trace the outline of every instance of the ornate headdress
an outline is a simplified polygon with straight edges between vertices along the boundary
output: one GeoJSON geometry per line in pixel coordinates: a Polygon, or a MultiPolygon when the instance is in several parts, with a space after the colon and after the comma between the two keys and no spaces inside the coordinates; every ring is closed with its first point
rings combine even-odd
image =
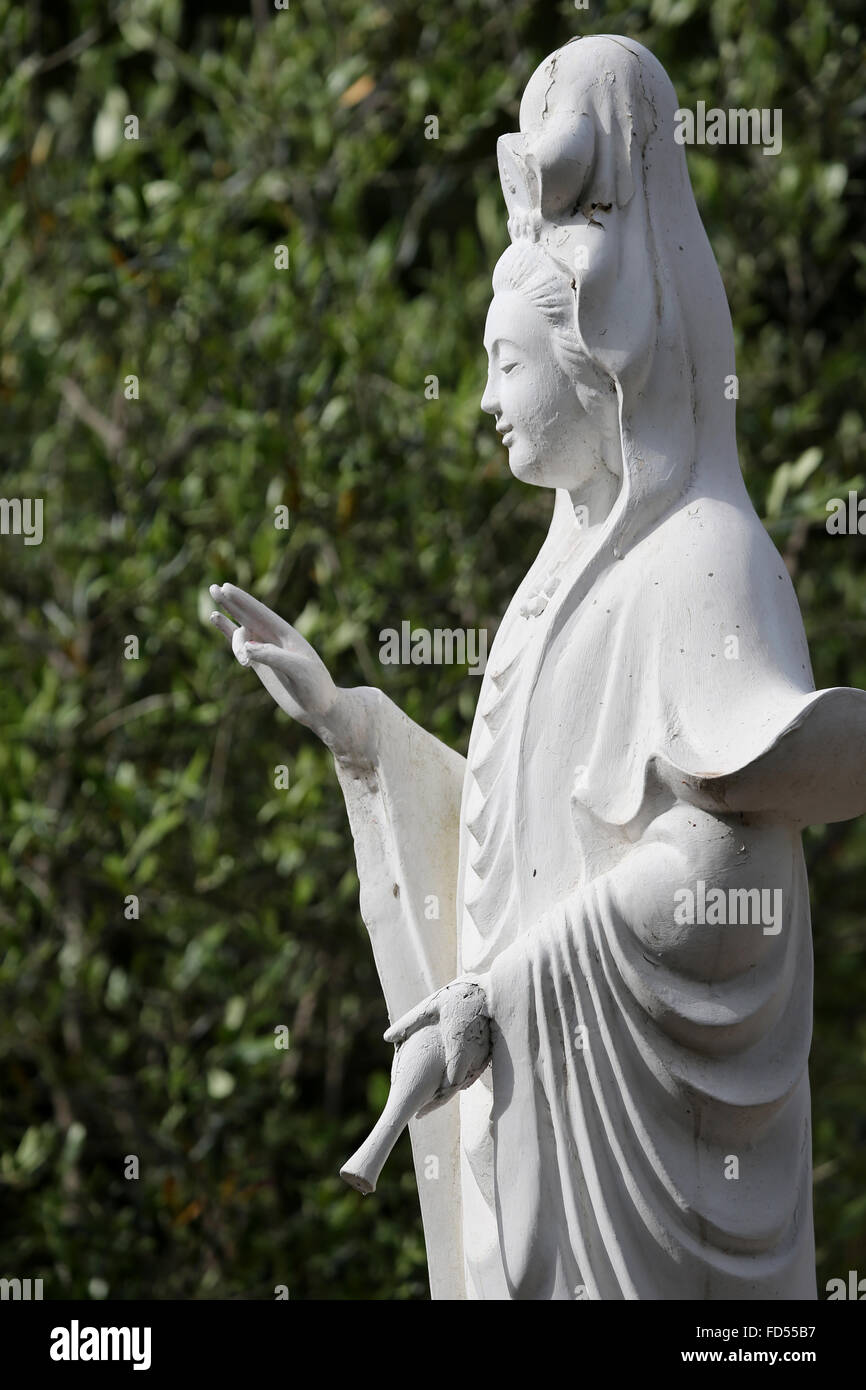
{"type": "Polygon", "coordinates": [[[718,477],[720,470],[742,486],[736,454],[733,411],[724,395],[725,375],[734,371],[733,336],[723,286],[694,202],[683,147],[674,141],[676,94],[662,67],[642,45],[610,35],[574,40],[542,62],[529,81],[520,106],[520,132],[500,137],[497,158],[512,243],[535,245],[567,274],[573,295],[575,335],[582,348],[615,383],[619,400],[624,483],[607,525],[610,548],[618,555],[684,494],[700,468],[718,477]]]}
{"type": "Polygon", "coordinates": [[[589,247],[586,234],[590,228],[604,229],[604,214],[626,207],[634,193],[632,158],[642,150],[650,130],[651,115],[623,89],[623,82],[602,65],[589,66],[599,41],[574,41],[548,59],[529,82],[520,109],[521,132],[500,136],[497,151],[501,185],[508,214],[508,230],[513,243],[524,239],[539,243],[565,268],[572,271],[587,268],[589,247]]]}

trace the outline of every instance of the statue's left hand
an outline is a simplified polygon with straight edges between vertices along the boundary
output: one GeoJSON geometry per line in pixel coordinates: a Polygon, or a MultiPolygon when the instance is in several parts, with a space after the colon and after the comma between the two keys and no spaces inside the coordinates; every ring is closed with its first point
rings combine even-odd
{"type": "Polygon", "coordinates": [[[456,1091],[471,1085],[485,1069],[490,1059],[491,1046],[487,997],[479,977],[463,976],[439,989],[393,1023],[384,1035],[386,1041],[400,1044],[421,1028],[432,1027],[438,1030],[445,1058],[445,1084],[437,1098],[418,1113],[423,1114],[440,1104],[456,1091]]]}

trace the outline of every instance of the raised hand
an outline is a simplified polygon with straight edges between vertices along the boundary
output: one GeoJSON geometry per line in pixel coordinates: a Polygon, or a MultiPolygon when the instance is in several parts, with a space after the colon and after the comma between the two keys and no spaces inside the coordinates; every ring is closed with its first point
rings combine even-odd
{"type": "Polygon", "coordinates": [[[292,717],[316,733],[338,758],[351,759],[363,756],[369,737],[367,710],[360,691],[337,688],[316,651],[291,625],[247,592],[231,584],[210,586],[210,595],[232,618],[216,610],[209,619],[226,637],[239,664],[251,667],[277,704],[292,717]]]}

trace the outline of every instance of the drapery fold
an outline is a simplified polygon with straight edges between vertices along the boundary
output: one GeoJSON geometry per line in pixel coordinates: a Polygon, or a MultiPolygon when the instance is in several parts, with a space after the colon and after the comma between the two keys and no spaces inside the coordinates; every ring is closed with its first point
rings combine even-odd
{"type": "MultiPolygon", "coordinates": [[[[752,969],[712,987],[701,1018],[674,975],[641,948],[616,899],[628,862],[546,916],[499,957],[490,973],[495,1033],[492,1115],[496,1213],[509,1298],[527,1299],[756,1299],[815,1298],[808,1079],[806,1069],[808,1034],[801,1022],[811,1009],[811,945],[805,875],[800,857],[782,931],[769,946],[756,983],[752,969]],[[751,1024],[761,1011],[773,1021],[756,1032],[751,1024]]],[[[743,928],[700,926],[696,930],[719,933],[743,928]]]]}

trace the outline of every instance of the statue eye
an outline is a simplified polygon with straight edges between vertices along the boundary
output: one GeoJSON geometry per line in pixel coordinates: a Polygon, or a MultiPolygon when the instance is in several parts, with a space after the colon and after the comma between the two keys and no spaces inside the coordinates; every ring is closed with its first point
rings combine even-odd
{"type": "Polygon", "coordinates": [[[519,364],[515,362],[506,362],[501,365],[501,369],[504,374],[508,374],[514,370],[519,364]]]}

